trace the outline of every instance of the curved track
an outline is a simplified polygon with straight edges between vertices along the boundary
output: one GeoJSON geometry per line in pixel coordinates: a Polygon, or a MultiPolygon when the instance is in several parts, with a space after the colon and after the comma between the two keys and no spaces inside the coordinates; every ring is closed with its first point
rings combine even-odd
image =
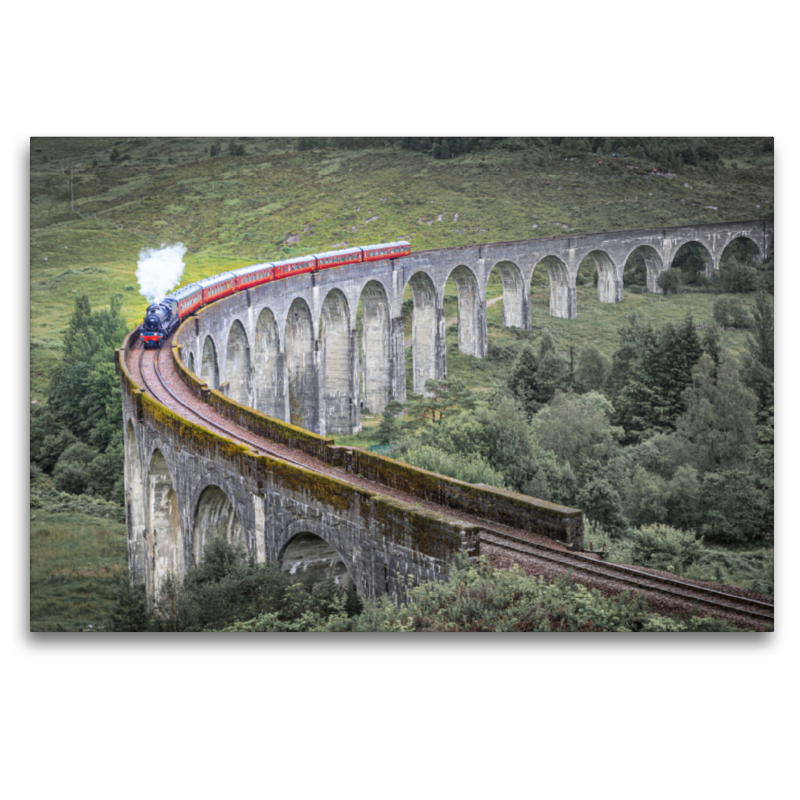
{"type": "MultiPolygon", "coordinates": [[[[762,600],[734,594],[643,569],[599,561],[594,557],[569,551],[565,547],[527,531],[516,530],[430,503],[348,473],[309,456],[248,433],[189,393],[171,368],[173,362],[168,358],[167,377],[163,374],[159,361],[160,350],[146,350],[138,341],[131,350],[131,361],[139,351],[135,370],[147,391],[159,402],[190,420],[218,430],[223,436],[247,445],[255,451],[353,484],[377,494],[384,494],[409,503],[423,505],[479,527],[482,550],[507,556],[533,571],[570,573],[580,582],[614,591],[631,590],[642,592],[668,609],[697,612],[701,609],[710,615],[728,619],[738,624],[756,623],[762,625],[774,625],[774,606],[762,600]]],[[[163,345],[171,355],[171,336],[163,345]]]]}
{"type": "Polygon", "coordinates": [[[774,624],[774,605],[760,600],[736,595],[693,583],[624,565],[597,561],[588,556],[569,552],[549,552],[546,546],[538,545],[512,535],[487,532],[481,536],[481,541],[514,554],[529,556],[555,564],[572,571],[624,584],[629,588],[649,593],[654,592],[695,605],[718,610],[732,616],[743,615],[767,624],[774,624]]]}

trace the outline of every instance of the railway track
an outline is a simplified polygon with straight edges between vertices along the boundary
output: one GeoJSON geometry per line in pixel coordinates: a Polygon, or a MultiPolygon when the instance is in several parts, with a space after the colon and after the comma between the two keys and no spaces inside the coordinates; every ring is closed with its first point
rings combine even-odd
{"type": "MultiPolygon", "coordinates": [[[[261,454],[265,454],[307,469],[308,465],[289,458],[284,454],[265,447],[262,442],[256,441],[240,433],[238,427],[232,423],[228,426],[222,425],[196,409],[194,405],[187,403],[174,392],[162,375],[159,366],[159,355],[161,350],[149,351],[154,354],[152,360],[145,359],[145,355],[148,351],[142,346],[139,362],[139,370],[146,388],[156,400],[169,407],[170,403],[165,401],[163,395],[164,391],[183,409],[206,425],[212,427],[228,437],[246,444],[261,454]]],[[[171,343],[171,336],[165,343],[168,348],[171,343]]]]}
{"type": "Polygon", "coordinates": [[[528,556],[562,566],[573,572],[622,583],[634,589],[648,593],[655,592],[693,604],[755,619],[763,623],[774,624],[774,605],[766,602],[727,593],[674,578],[670,578],[625,565],[597,561],[581,554],[567,551],[559,552],[537,543],[533,543],[512,535],[487,530],[481,534],[481,541],[512,553],[528,556]]]}
{"type": "MultiPolygon", "coordinates": [[[[677,579],[653,574],[633,567],[598,561],[591,557],[570,551],[561,546],[545,544],[518,536],[485,520],[472,518],[468,521],[480,526],[482,543],[498,548],[517,560],[519,556],[531,558],[571,572],[579,580],[581,576],[592,581],[613,582],[650,595],[654,594],[719,613],[752,619],[764,624],[774,624],[774,606],[766,602],[723,592],[677,579]]],[[[220,432],[226,437],[244,443],[259,453],[291,463],[297,466],[361,485],[366,483],[331,467],[323,466],[309,456],[304,455],[302,461],[293,459],[280,449],[273,449],[243,433],[235,423],[225,420],[223,424],[195,407],[203,402],[194,398],[192,403],[187,402],[172,389],[163,375],[159,365],[160,350],[146,350],[142,346],[138,362],[139,372],[146,389],[157,401],[168,407],[179,408],[182,414],[220,432]]],[[[398,497],[398,493],[386,487],[372,486],[372,490],[398,497]]],[[[418,503],[420,498],[402,497],[408,503],[418,503]]],[[[170,353],[171,337],[163,343],[170,353]]],[[[459,518],[466,519],[464,514],[456,514],[459,518]]]]}

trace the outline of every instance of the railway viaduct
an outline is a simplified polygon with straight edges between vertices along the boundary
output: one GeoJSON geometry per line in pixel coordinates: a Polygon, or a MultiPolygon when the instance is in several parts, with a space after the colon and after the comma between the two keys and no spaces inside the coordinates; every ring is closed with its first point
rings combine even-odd
{"type": "Polygon", "coordinates": [[[330,435],[359,431],[362,407],[378,414],[390,400],[406,400],[403,293],[410,286],[414,303],[412,326],[413,392],[423,392],[427,378],[446,378],[444,288],[451,276],[458,290],[458,351],[478,357],[487,355],[486,287],[495,270],[503,281],[503,325],[531,329],[530,288],[535,270],[547,271],[550,284],[550,314],[569,319],[577,317],[576,281],[579,264],[588,256],[598,268],[598,301],[617,304],[623,300],[622,270],[633,253],[641,253],[647,268],[647,289],[658,292],[657,280],[685,243],[696,242],[706,251],[709,271],[717,268],[724,249],[737,238],[752,241],[762,259],[773,249],[773,221],[755,221],[578,235],[417,252],[397,260],[350,265],[255,287],[207,306],[183,324],[159,358],[165,390],[145,378],[157,355],[142,352],[134,330],[118,353],[125,425],[127,523],[131,577],[155,596],[169,571],[180,577],[200,561],[205,543],[218,534],[242,545],[256,560],[280,560],[284,569],[303,579],[352,582],[365,598],[387,593],[401,601],[411,582],[445,578],[456,552],[478,555],[481,531],[507,528],[550,539],[555,547],[583,550],[582,512],[541,500],[438,476],[356,448],[337,447],[330,435]],[[357,319],[359,300],[364,308],[359,341],[357,319]],[[202,405],[206,416],[191,411],[202,405]]]}

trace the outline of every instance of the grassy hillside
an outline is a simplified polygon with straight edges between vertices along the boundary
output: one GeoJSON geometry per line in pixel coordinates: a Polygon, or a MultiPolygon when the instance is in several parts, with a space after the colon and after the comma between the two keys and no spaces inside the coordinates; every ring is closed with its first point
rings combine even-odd
{"type": "MultiPolygon", "coordinates": [[[[756,218],[773,213],[773,154],[765,152],[760,139],[710,139],[719,160],[669,168],[670,172],[654,175],[652,158],[630,156],[591,153],[587,139],[545,145],[539,140],[507,140],[452,159],[434,159],[429,153],[410,151],[389,140],[377,140],[360,149],[339,149],[329,140],[325,149],[297,150],[315,143],[284,139],[124,139],[35,138],[31,140],[31,399],[39,399],[59,352],[60,338],[78,292],[88,292],[94,305],[107,304],[110,292],[123,292],[125,317],[131,325],[141,317],[147,302],[139,295],[134,271],[140,248],[182,241],[188,248],[184,283],[225,269],[296,253],[316,252],[345,244],[362,244],[405,237],[418,249],[601,230],[756,218]],[[230,145],[246,154],[229,155],[230,145]]],[[[594,309],[588,287],[579,295],[574,337],[587,327],[590,313],[617,319],[623,309],[594,309]]],[[[534,323],[546,314],[546,293],[534,280],[534,323]]],[[[652,304],[653,298],[630,296],[625,301],[652,304]]],[[[606,342],[605,322],[592,335],[606,342]]],[[[674,150],[689,140],[671,140],[674,150]]],[[[499,303],[490,310],[495,317],[502,312],[499,303]]]]}

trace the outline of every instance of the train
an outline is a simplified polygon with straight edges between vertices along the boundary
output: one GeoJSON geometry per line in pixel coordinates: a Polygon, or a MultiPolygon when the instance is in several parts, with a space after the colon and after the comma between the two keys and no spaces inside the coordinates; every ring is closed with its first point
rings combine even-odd
{"type": "Polygon", "coordinates": [[[148,306],[141,328],[140,337],[146,349],[160,348],[165,338],[172,334],[183,320],[205,305],[240,291],[266,283],[299,275],[352,264],[399,258],[410,254],[410,243],[405,240],[358,247],[353,247],[279,261],[252,265],[197,281],[168,294],[163,301],[148,306]]]}

